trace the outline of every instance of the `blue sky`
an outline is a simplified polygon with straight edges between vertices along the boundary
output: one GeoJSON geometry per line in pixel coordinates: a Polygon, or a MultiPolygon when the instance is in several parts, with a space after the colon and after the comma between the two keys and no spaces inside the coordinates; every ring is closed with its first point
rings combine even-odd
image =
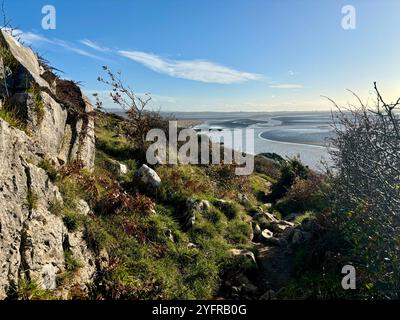
{"type": "Polygon", "coordinates": [[[105,96],[106,88],[97,82],[97,77],[102,74],[101,65],[107,65],[115,71],[122,71],[124,80],[139,93],[150,92],[154,98],[153,105],[167,111],[270,111],[293,110],[322,110],[332,107],[321,95],[326,95],[342,103],[353,100],[346,88],[354,90],[365,99],[371,98],[372,81],[377,81],[384,95],[393,100],[400,95],[400,47],[399,0],[349,0],[345,1],[289,0],[217,0],[116,0],[112,1],[98,0],[56,0],[5,0],[6,11],[14,26],[23,32],[22,38],[56,67],[64,71],[64,76],[82,82],[84,90],[89,94],[96,91],[105,96]],[[343,30],[341,23],[343,6],[349,4],[356,8],[356,30],[343,30]],[[42,8],[45,4],[56,7],[56,30],[42,29],[42,8]]]}

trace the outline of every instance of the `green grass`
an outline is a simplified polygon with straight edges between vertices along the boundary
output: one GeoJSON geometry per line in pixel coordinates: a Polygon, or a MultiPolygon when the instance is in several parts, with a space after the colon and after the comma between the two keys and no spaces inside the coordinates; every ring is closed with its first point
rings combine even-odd
{"type": "Polygon", "coordinates": [[[7,67],[13,72],[17,69],[20,63],[16,59],[12,53],[8,48],[1,46],[0,49],[0,57],[2,58],[4,66],[7,67]]]}
{"type": "MultiPolygon", "coordinates": [[[[135,199],[141,190],[134,178],[134,174],[141,162],[132,155],[132,146],[120,130],[120,123],[112,116],[101,114],[96,123],[97,147],[95,169],[89,173],[81,172],[64,176],[60,174],[56,181],[64,200],[63,209],[55,202],[52,212],[61,212],[69,230],[83,229],[85,239],[91,249],[98,254],[105,249],[109,253],[110,265],[98,273],[91,287],[89,297],[105,299],[211,299],[217,297],[221,284],[222,276],[227,270],[248,269],[252,267],[248,259],[232,258],[229,253],[230,248],[251,248],[250,239],[251,227],[244,207],[238,204],[239,194],[245,193],[251,201],[250,205],[255,208],[259,204],[254,196],[255,190],[264,191],[267,187],[267,180],[261,175],[253,179],[229,180],[233,168],[221,166],[212,167],[183,165],[171,166],[159,166],[155,168],[162,181],[162,187],[157,194],[139,195],[156,204],[154,213],[132,207],[118,212],[118,207],[109,209],[106,215],[95,209],[104,202],[112,202],[108,196],[113,189],[119,195],[122,189],[135,199]],[[187,231],[182,229],[180,218],[186,209],[185,203],[188,197],[201,200],[208,200],[213,204],[208,212],[195,212],[196,220],[193,227],[187,231]],[[119,161],[127,165],[129,170],[127,177],[115,177],[106,165],[109,159],[119,161]],[[74,210],[79,199],[87,200],[93,210],[94,216],[90,215],[81,222],[74,210]],[[225,204],[220,204],[216,199],[226,199],[225,204]],[[124,188],[115,188],[115,183],[124,188]],[[189,242],[196,246],[188,247],[189,242]]],[[[70,257],[66,257],[66,263],[74,269],[75,261],[67,262],[70,257]]],[[[141,200],[134,204],[140,206],[141,200]]]]}
{"type": "Polygon", "coordinates": [[[303,214],[296,217],[294,221],[295,223],[300,225],[307,220],[314,219],[315,219],[315,214],[312,212],[308,211],[303,214]]]}
{"type": "MultiPolygon", "coordinates": [[[[113,237],[107,232],[107,227],[104,227],[100,219],[87,219],[85,222],[84,237],[90,248],[92,248],[95,252],[99,252],[103,249],[110,249],[114,245],[117,240],[113,237]]],[[[113,227],[110,224],[109,227],[113,227]]]]}
{"type": "Polygon", "coordinates": [[[225,221],[224,216],[219,210],[215,208],[212,208],[204,213],[203,212],[203,217],[212,223],[212,224],[217,225],[224,222],[225,221]]]}
{"type": "Polygon", "coordinates": [[[57,280],[59,284],[65,284],[69,282],[74,276],[82,266],[82,263],[76,259],[71,251],[67,249],[67,250],[64,251],[64,255],[65,271],[61,274],[58,276],[57,280]]]}
{"type": "Polygon", "coordinates": [[[308,272],[292,280],[279,294],[279,298],[284,299],[307,299],[320,300],[343,299],[349,296],[349,292],[344,291],[341,285],[341,278],[339,275],[332,272],[325,272],[323,276],[317,272],[308,272]]]}
{"type": "Polygon", "coordinates": [[[69,272],[75,273],[78,269],[82,267],[82,265],[74,256],[71,251],[67,250],[64,251],[65,270],[69,272]]]}
{"type": "Polygon", "coordinates": [[[235,244],[246,244],[248,243],[250,239],[251,227],[250,223],[247,223],[242,221],[236,220],[229,224],[226,233],[226,237],[230,243],[235,244]]]}
{"type": "Polygon", "coordinates": [[[232,219],[236,218],[239,214],[241,210],[240,206],[236,203],[232,201],[227,201],[215,200],[213,203],[216,207],[222,211],[228,219],[232,219]]]}
{"type": "Polygon", "coordinates": [[[44,118],[45,112],[45,108],[41,94],[41,92],[40,87],[36,84],[32,84],[30,88],[26,91],[32,96],[34,103],[36,116],[38,125],[40,125],[42,122],[44,118]]]}
{"type": "Polygon", "coordinates": [[[54,299],[54,297],[50,291],[44,290],[40,288],[36,281],[32,280],[27,280],[27,279],[23,277],[23,278],[19,279],[18,285],[14,292],[10,295],[13,297],[20,300],[49,300],[54,299]]]}
{"type": "Polygon", "coordinates": [[[15,111],[16,110],[10,110],[6,108],[5,109],[4,105],[2,109],[0,109],[0,118],[7,122],[10,126],[14,127],[21,130],[21,131],[25,131],[26,129],[25,125],[24,125],[23,121],[20,120],[15,111]]]}
{"type": "Polygon", "coordinates": [[[161,166],[156,170],[162,180],[161,197],[167,200],[184,199],[189,197],[193,197],[205,199],[210,196],[214,196],[215,190],[215,185],[200,167],[185,165],[177,165],[173,166],[161,166]]]}
{"type": "Polygon", "coordinates": [[[46,173],[52,182],[56,181],[57,175],[57,169],[51,164],[49,160],[42,159],[38,164],[38,167],[41,168],[46,171],[46,173]]]}
{"type": "Polygon", "coordinates": [[[116,116],[109,114],[98,113],[96,121],[96,146],[98,150],[99,150],[108,156],[112,157],[120,161],[123,161],[131,158],[132,152],[132,144],[130,140],[124,135],[123,126],[123,122],[116,116]]]}
{"type": "Polygon", "coordinates": [[[74,179],[70,178],[67,177],[59,181],[57,181],[57,185],[63,197],[64,205],[67,207],[71,208],[75,208],[78,200],[82,198],[85,194],[84,190],[78,185],[74,179]]]}
{"type": "Polygon", "coordinates": [[[64,211],[63,220],[64,224],[68,230],[69,232],[73,232],[77,230],[82,226],[82,218],[83,216],[79,214],[74,211],[70,210],[66,210],[64,211]]]}
{"type": "Polygon", "coordinates": [[[38,201],[39,199],[37,195],[33,191],[29,190],[27,196],[26,200],[26,204],[28,208],[29,211],[37,209],[38,205],[38,201]]]}

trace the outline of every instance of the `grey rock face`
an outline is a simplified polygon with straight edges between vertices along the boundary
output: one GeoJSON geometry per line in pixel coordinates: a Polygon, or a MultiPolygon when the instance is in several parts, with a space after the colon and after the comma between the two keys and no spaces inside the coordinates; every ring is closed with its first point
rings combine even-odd
{"type": "Polygon", "coordinates": [[[49,88],[49,84],[41,77],[45,70],[40,65],[38,61],[37,55],[29,48],[24,47],[14,38],[13,38],[9,32],[2,30],[1,33],[9,48],[14,57],[18,60],[29,73],[30,77],[40,86],[49,88]]]}
{"type": "MultiPolygon", "coordinates": [[[[57,280],[65,270],[65,256],[66,250],[82,265],[74,276],[73,282],[84,285],[90,281],[95,271],[95,257],[84,240],[82,231],[68,232],[62,220],[62,216],[51,210],[53,203],[63,201],[58,188],[52,183],[44,170],[36,165],[45,158],[50,160],[56,166],[75,160],[79,160],[90,169],[93,165],[95,152],[93,108],[75,84],[58,79],[41,65],[38,58],[31,49],[25,48],[6,32],[0,31],[0,46],[10,51],[18,63],[18,68],[10,72],[0,74],[2,85],[5,81],[8,85],[0,88],[0,94],[4,96],[5,91],[9,96],[7,100],[17,107],[27,133],[12,127],[0,118],[0,299],[6,298],[10,290],[17,287],[21,279],[33,281],[43,289],[59,290],[57,280]],[[30,89],[34,86],[38,91],[34,92],[30,89]],[[60,92],[60,84],[65,86],[60,92]],[[75,104],[79,110],[75,111],[75,104]]],[[[86,204],[79,202],[78,207],[82,214],[86,215],[91,211],[86,204]]],[[[0,61],[0,70],[5,70],[6,66],[0,61]]]]}
{"type": "Polygon", "coordinates": [[[81,232],[69,233],[65,227],[61,217],[50,211],[51,204],[60,200],[61,196],[57,187],[52,184],[44,170],[37,167],[33,163],[39,159],[37,155],[40,150],[26,134],[19,130],[11,127],[0,118],[0,182],[0,299],[6,298],[8,290],[18,285],[19,280],[23,277],[35,282],[44,289],[52,290],[56,288],[56,279],[65,269],[64,253],[67,245],[76,259],[82,261],[82,267],[79,271],[76,281],[83,284],[88,282],[95,272],[93,253],[87,247],[81,232]]]}

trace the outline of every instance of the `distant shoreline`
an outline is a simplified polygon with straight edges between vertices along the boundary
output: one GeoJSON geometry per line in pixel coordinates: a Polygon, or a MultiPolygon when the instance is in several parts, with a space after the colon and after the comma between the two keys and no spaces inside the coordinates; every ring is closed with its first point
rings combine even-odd
{"type": "Polygon", "coordinates": [[[276,142],[284,144],[302,146],[316,147],[319,148],[326,149],[329,147],[317,144],[307,143],[295,142],[284,140],[272,139],[266,138],[262,136],[265,132],[262,132],[257,136],[261,139],[270,142],[276,142]]]}

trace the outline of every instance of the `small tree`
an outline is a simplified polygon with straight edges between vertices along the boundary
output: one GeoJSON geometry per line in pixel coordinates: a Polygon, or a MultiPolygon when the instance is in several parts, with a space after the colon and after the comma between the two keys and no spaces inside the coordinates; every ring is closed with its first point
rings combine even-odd
{"type": "MultiPolygon", "coordinates": [[[[149,110],[149,104],[152,99],[149,93],[144,94],[144,96],[140,96],[133,91],[129,86],[124,85],[121,78],[121,72],[113,73],[107,66],[103,66],[103,70],[107,73],[107,78],[98,77],[98,81],[103,83],[111,87],[110,96],[115,104],[125,111],[128,121],[128,126],[126,129],[126,134],[135,144],[135,148],[142,153],[145,152],[146,144],[146,135],[149,130],[156,128],[167,130],[167,120],[162,117],[159,111],[153,111],[149,110]]],[[[98,109],[102,109],[103,104],[96,93],[96,105],[98,109]]]]}

